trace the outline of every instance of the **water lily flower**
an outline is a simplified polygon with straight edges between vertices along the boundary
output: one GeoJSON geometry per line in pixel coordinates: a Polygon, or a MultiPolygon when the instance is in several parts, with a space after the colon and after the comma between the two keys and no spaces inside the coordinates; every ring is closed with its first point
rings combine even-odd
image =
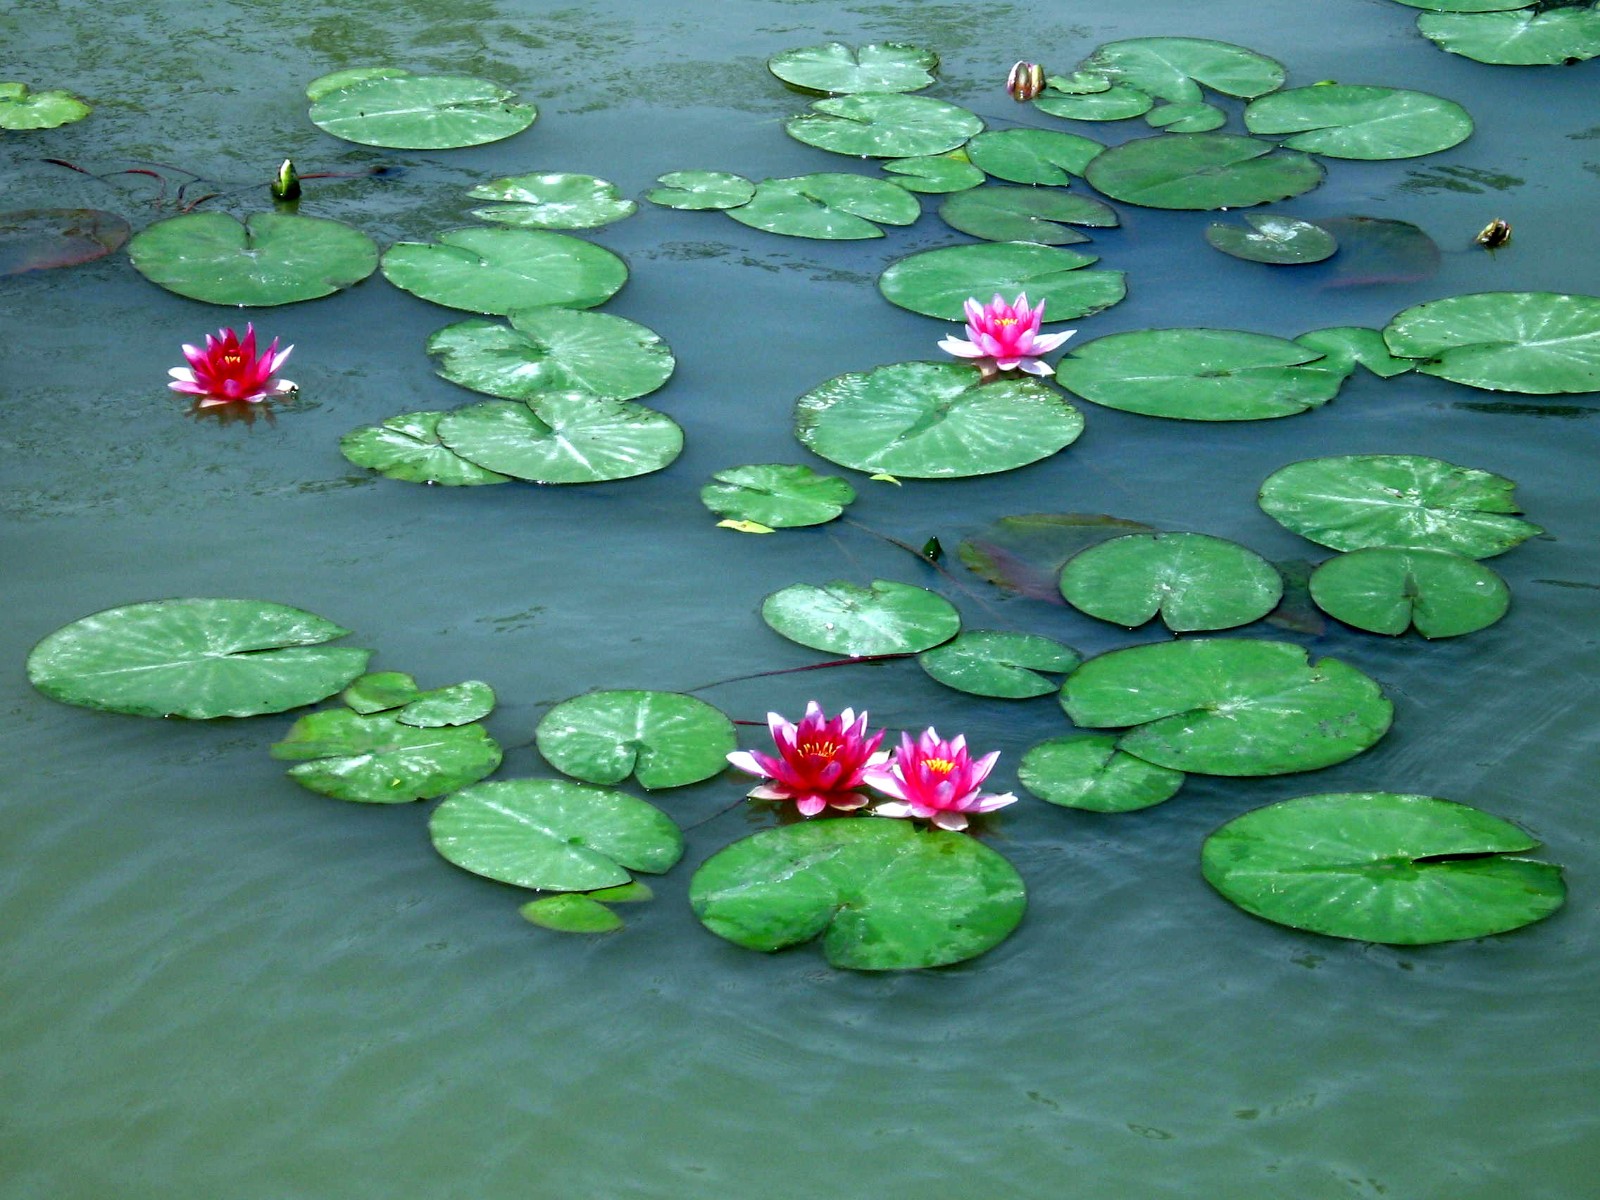
{"type": "Polygon", "coordinates": [[[884,763],[889,755],[878,750],[884,733],[866,734],[867,714],[846,709],[830,720],[815,701],[810,701],[803,719],[795,725],[776,713],[768,713],[768,723],[778,752],[777,756],[740,750],[726,755],[732,766],[767,780],[747,793],[751,798],[794,801],[801,815],[811,817],[830,807],[847,811],[863,807],[869,798],[861,792],[866,770],[884,763]]]}
{"type": "Polygon", "coordinates": [[[185,344],[182,349],[189,366],[168,371],[175,381],[167,385],[174,390],[199,397],[198,407],[254,402],[294,393],[298,386],[291,381],[276,378],[276,373],[292,350],[292,346],[279,350],[276,338],[258,358],[253,325],[248,324],[243,340],[230,328],[220,329],[217,336],[207,335],[204,349],[185,344]]]}
{"type": "Polygon", "coordinates": [[[980,788],[1000,755],[995,750],[974,761],[967,750],[964,734],[944,742],[931,726],[915,741],[905,733],[891,763],[869,768],[865,773],[868,786],[894,799],[877,805],[873,812],[881,816],[926,818],[942,829],[957,831],[967,828],[968,814],[990,812],[1015,802],[1015,794],[984,794],[980,788]]]}
{"type": "Polygon", "coordinates": [[[1056,349],[1077,331],[1072,330],[1046,335],[1039,333],[1045,301],[1030,309],[1025,294],[1021,293],[1013,304],[1007,304],[998,293],[988,305],[982,305],[973,297],[964,303],[968,341],[949,336],[939,342],[940,348],[960,357],[973,359],[987,381],[1000,371],[1018,369],[1033,375],[1053,375],[1053,368],[1039,359],[1040,355],[1056,349]]]}

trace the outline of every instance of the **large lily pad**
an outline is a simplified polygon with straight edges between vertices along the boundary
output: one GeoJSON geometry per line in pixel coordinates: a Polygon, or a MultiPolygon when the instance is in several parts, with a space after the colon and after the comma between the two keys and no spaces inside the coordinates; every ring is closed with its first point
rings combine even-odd
{"type": "Polygon", "coordinates": [[[1383,336],[1394,355],[1423,360],[1417,370],[1477,388],[1533,394],[1549,394],[1600,391],[1600,297],[1544,292],[1491,292],[1445,298],[1411,307],[1394,316],[1383,336]]]}
{"type": "Polygon", "coordinates": [[[470,189],[469,198],[501,201],[497,206],[473,210],[473,215],[482,219],[523,228],[556,229],[578,229],[599,227],[633,215],[637,208],[635,202],[622,198],[615,184],[589,175],[570,173],[542,172],[498,179],[470,189]]]}
{"type": "Polygon", "coordinates": [[[1073,177],[1081,177],[1087,164],[1104,149],[1103,144],[1082,136],[1056,131],[1023,128],[979,133],[967,144],[966,151],[973,164],[991,176],[1020,184],[1067,186],[1073,177]]]}
{"type": "Polygon", "coordinates": [[[734,724],[716,708],[692,696],[678,693],[636,690],[609,690],[588,693],[556,704],[541,720],[535,734],[541,754],[557,769],[590,783],[613,784],[632,776],[646,789],[677,787],[707,779],[726,770],[726,755],[738,748],[734,724]]]}
{"type": "Polygon", "coordinates": [[[837,580],[823,586],[795,584],[766,597],[761,608],[762,618],[775,632],[804,646],[850,657],[917,653],[949,640],[960,631],[960,616],[948,600],[929,590],[892,581],[876,580],[866,587],[837,580]]]}
{"type": "Polygon", "coordinates": [[[983,129],[983,121],[967,109],[926,97],[887,93],[866,93],[815,101],[810,113],[789,119],[784,128],[796,140],[822,149],[852,156],[894,158],[943,154],[962,145],[983,129]]]}
{"type": "Polygon", "coordinates": [[[19,82],[2,82],[0,86],[0,129],[19,131],[51,129],[83,119],[91,112],[90,106],[68,92],[61,90],[31,91],[26,84],[19,82]]]}
{"type": "Polygon", "coordinates": [[[1083,551],[1065,564],[1059,581],[1062,594],[1072,606],[1092,616],[1134,628],[1158,617],[1174,632],[1224,629],[1256,621],[1275,609],[1283,593],[1283,581],[1276,568],[1252,550],[1231,541],[1198,533],[1151,533],[1114,538],[1083,551]]]}
{"type": "Polygon", "coordinates": [[[492,471],[532,482],[556,484],[592,483],[629,478],[659,470],[671,463],[683,449],[683,431],[667,416],[636,403],[578,394],[550,394],[528,403],[490,401],[460,409],[441,418],[437,427],[439,438],[457,454],[492,471]]]}
{"type": "Polygon", "coordinates": [[[1205,233],[1206,240],[1214,248],[1239,259],[1277,265],[1314,263],[1331,257],[1339,248],[1335,237],[1314,223],[1275,214],[1247,214],[1242,215],[1250,228],[1220,222],[1208,226],[1205,233]]]}
{"type": "Polygon", "coordinates": [[[1057,380],[1076,395],[1103,406],[1141,414],[1185,420],[1216,421],[1260,420],[1293,415],[1326,403],[1336,395],[1346,374],[1320,368],[1321,354],[1286,339],[1243,331],[1199,329],[1162,329],[1108,335],[1077,347],[1057,365],[1057,380]]]}
{"type": "Polygon", "coordinates": [[[1034,101],[1034,107],[1049,115],[1065,119],[1088,121],[1110,121],[1127,119],[1143,115],[1151,109],[1155,102],[1153,97],[1136,88],[1125,84],[1109,85],[1099,92],[1070,94],[1056,90],[1053,84],[1034,101]]]}
{"type": "Polygon", "coordinates": [[[1491,473],[1417,455],[1345,455],[1301,461],[1277,470],[1261,485],[1260,506],[1279,523],[1314,542],[1343,552],[1378,546],[1448,550],[1476,559],[1503,553],[1543,530],[1517,516],[1513,481],[1491,473]]]}
{"type": "Polygon", "coordinates": [[[863,471],[909,478],[954,478],[989,474],[1013,469],[1049,457],[1076,440],[1083,430],[1083,416],[1054,389],[1032,377],[981,382],[981,374],[966,364],[917,362],[890,365],[829,380],[799,399],[796,406],[796,436],[804,446],[825,459],[863,471]]]}
{"type": "Polygon", "coordinates": [[[126,242],[131,232],[130,224],[119,215],[101,210],[76,208],[72,209],[37,209],[0,212],[0,278],[30,271],[64,267],[95,260],[114,252],[126,242]]]}
{"type": "Polygon", "coordinates": [[[984,182],[986,176],[959,152],[951,154],[887,160],[881,164],[882,170],[896,178],[892,181],[912,193],[953,193],[976,187],[984,182]]]}
{"type": "Polygon", "coordinates": [[[748,203],[726,210],[728,216],[744,225],[783,235],[828,240],[856,240],[884,236],[879,224],[910,225],[922,214],[919,202],[906,189],[883,179],[846,173],[817,173],[803,176],[761,181],[748,203]]]}
{"type": "Polygon", "coordinates": [[[456,75],[432,76],[407,74],[367,78],[323,95],[311,104],[310,121],[335,137],[364,145],[409,149],[440,149],[473,146],[501,140],[524,130],[533,123],[538,113],[533,105],[513,103],[516,93],[485,79],[456,75]]]}
{"type": "Polygon", "coordinates": [[[744,177],[733,173],[698,170],[686,170],[661,175],[657,181],[660,186],[647,192],[645,198],[656,205],[683,210],[719,210],[733,208],[746,203],[754,194],[756,185],[744,177]]]}
{"type": "Polygon", "coordinates": [[[672,868],[683,854],[682,832],[666,814],[643,800],[608,789],[561,780],[521,779],[483,783],[463,790],[443,801],[430,815],[429,832],[436,850],[447,860],[472,873],[521,887],[555,892],[584,892],[630,882],[630,870],[658,875],[672,868]]]}
{"type": "Polygon", "coordinates": [[[1600,57],[1600,4],[1589,6],[1560,7],[1541,11],[1488,12],[1427,12],[1418,16],[1418,31],[1444,50],[1484,63],[1500,65],[1557,65],[1600,57]]]}
{"type": "Polygon", "coordinates": [[[987,697],[1021,699],[1047,695],[1057,690],[1060,685],[1039,672],[1067,674],[1081,664],[1082,656],[1072,648],[1040,635],[999,631],[964,631],[949,642],[919,654],[918,663],[929,676],[955,690],[987,697]]]}
{"type": "Polygon", "coordinates": [[[940,203],[939,216],[955,230],[993,241],[1031,242],[1048,245],[1059,245],[1085,241],[1086,236],[1067,226],[1114,227],[1120,222],[1115,210],[1097,199],[1056,190],[995,186],[961,192],[940,203]]]}
{"type": "Polygon", "coordinates": [[[1382,160],[1416,157],[1441,151],[1464,141],[1473,132],[1473,120],[1458,103],[1425,93],[1384,87],[1326,84],[1283,91],[1254,100],[1244,111],[1245,126],[1254,134],[1284,136],[1282,144],[1290,148],[1343,159],[1382,160]]]}
{"type": "Polygon", "coordinates": [[[1414,8],[1437,12],[1469,13],[1503,11],[1536,7],[1542,0],[1396,0],[1394,1],[1414,8]]]}
{"type": "Polygon", "coordinates": [[[387,477],[402,481],[449,486],[474,486],[507,482],[510,477],[477,465],[461,457],[439,440],[437,427],[445,412],[415,412],[395,416],[373,426],[363,426],[344,435],[340,441],[340,451],[351,463],[378,471],[387,477]]]}
{"type": "Polygon", "coordinates": [[[482,779],[497,768],[501,760],[501,749],[479,724],[424,728],[402,722],[395,711],[365,715],[346,709],[333,709],[307,715],[296,722],[284,740],[271,746],[273,758],[298,762],[287,774],[307,789],[336,798],[363,803],[403,803],[440,796],[482,779]]]}
{"type": "Polygon", "coordinates": [[[1235,905],[1270,921],[1322,934],[1388,944],[1415,945],[1486,936],[1515,929],[1547,917],[1563,905],[1566,892],[1559,867],[1517,856],[1539,843],[1516,826],[1475,809],[1436,797],[1380,792],[1309,795],[1257,809],[1227,823],[1206,839],[1201,867],[1207,881],[1235,905]]]}
{"type": "Polygon", "coordinates": [[[1186,777],[1184,773],[1150,763],[1118,749],[1118,736],[1099,734],[1056,737],[1032,747],[1023,756],[1018,768],[1018,781],[1030,793],[1050,803],[1066,807],[1106,813],[1136,811],[1164,802],[1178,792],[1186,777]]]}
{"type": "Polygon", "coordinates": [[[1027,242],[1008,242],[948,247],[910,255],[891,264],[879,278],[879,290],[892,303],[918,313],[952,321],[963,321],[965,300],[1002,293],[1008,300],[1025,291],[1032,302],[1046,301],[1047,321],[1062,321],[1096,313],[1120,301],[1126,294],[1125,276],[1121,271],[1079,270],[1099,260],[1093,255],[1027,242]]]}
{"type": "Polygon", "coordinates": [[[1426,638],[1452,637],[1476,631],[1497,622],[1507,611],[1510,599],[1506,584],[1493,570],[1467,557],[1446,551],[1376,547],[1340,555],[1321,564],[1309,579],[1310,594],[1320,608],[1342,622],[1371,632],[1398,635],[1413,627],[1426,638]]]}
{"type": "Polygon", "coordinates": [[[1118,748],[1154,764],[1186,772],[1238,776],[1263,776],[1317,769],[1343,761],[1370,747],[1388,731],[1393,708],[1373,679],[1333,658],[1311,663],[1304,649],[1291,643],[1213,638],[1142,645],[1099,655],[1068,676],[1060,698],[1069,718],[1081,728],[1132,727],[1119,739],[1118,748]]]}
{"type": "Polygon", "coordinates": [[[1122,40],[1102,45],[1082,63],[1083,69],[1136,88],[1151,96],[1173,103],[1203,100],[1202,86],[1233,97],[1249,99],[1278,89],[1286,78],[1284,68],[1274,60],[1240,46],[1215,40],[1180,37],[1151,37],[1122,40]]]}
{"type": "Polygon", "coordinates": [[[365,234],[340,222],[291,214],[255,213],[242,222],[221,212],[183,214],[149,226],[131,239],[127,248],[133,267],[153,283],[180,295],[214,304],[250,306],[271,306],[324,297],[365,279],[378,266],[378,248],[365,234]]]}
{"type": "Polygon", "coordinates": [[[362,674],[372,651],[321,645],[350,631],[301,609],[259,600],[202,598],[165,600],[116,607],[79,619],[49,634],[34,647],[26,663],[29,681],[50,699],[99,710],[153,717],[217,718],[280,712],[327,698],[362,674]]]}
{"type": "Polygon", "coordinates": [[[553,307],[516,310],[509,315],[510,326],[477,318],[449,326],[430,336],[426,351],[438,360],[438,373],[455,384],[496,397],[529,401],[554,393],[630,400],[660,389],[675,369],[673,354],[657,334],[645,327],[615,315],[553,307]]]}
{"type": "Polygon", "coordinates": [[[1155,532],[1149,525],[1100,514],[1043,514],[1004,516],[988,528],[961,542],[957,550],[961,561],[970,570],[999,588],[1033,599],[1064,606],[1058,583],[1060,572],[1066,561],[1086,548],[1125,534],[1155,532]]]}
{"type": "Polygon", "coordinates": [[[856,497],[855,489],[841,477],[820,475],[804,465],[763,464],[730,468],[717,472],[699,494],[702,501],[709,510],[730,520],[752,521],[772,529],[818,525],[837,518],[856,497]]]}
{"type": "Polygon", "coordinates": [[[1162,135],[1134,140],[1107,149],[1087,166],[1084,176],[1093,187],[1109,197],[1142,206],[1165,209],[1200,210],[1246,207],[1296,196],[1315,188],[1323,179],[1323,170],[1315,160],[1298,151],[1280,149],[1272,143],[1236,134],[1198,133],[1162,135]]]}
{"type": "Polygon", "coordinates": [[[521,309],[554,305],[584,309],[597,306],[615,294],[627,279],[628,271],[621,259],[606,249],[574,237],[546,231],[481,228],[464,228],[443,233],[437,243],[397,242],[384,253],[381,266],[385,276],[396,286],[434,303],[479,313],[502,315],[521,309]]]}
{"type": "Polygon", "coordinates": [[[1024,883],[1006,859],[965,834],[914,828],[909,822],[860,818],[818,821],[765,831],[725,848],[700,867],[690,884],[690,900],[696,914],[713,933],[746,948],[769,952],[822,937],[824,954],[833,966],[859,970],[888,970],[938,966],[970,959],[1003,941],[1021,920],[1026,906],[1024,883]]]}
{"type": "Polygon", "coordinates": [[[798,88],[837,95],[861,93],[890,93],[915,92],[934,83],[933,72],[939,61],[937,53],[904,43],[871,44],[855,48],[836,42],[781,52],[768,60],[767,67],[776,77],[798,88]]]}

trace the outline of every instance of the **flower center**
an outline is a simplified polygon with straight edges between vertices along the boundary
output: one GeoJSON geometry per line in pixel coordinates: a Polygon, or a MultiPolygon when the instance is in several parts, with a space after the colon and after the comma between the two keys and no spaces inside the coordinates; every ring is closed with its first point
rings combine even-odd
{"type": "Polygon", "coordinates": [[[995,318],[994,323],[1002,327],[1009,327],[1018,323],[1018,318],[1010,317],[995,318]]]}
{"type": "Polygon", "coordinates": [[[924,766],[931,771],[943,775],[951,773],[954,769],[955,765],[951,760],[939,758],[929,758],[924,760],[924,766]]]}
{"type": "Polygon", "coordinates": [[[800,748],[804,754],[830,758],[836,757],[841,747],[840,742],[829,740],[821,741],[808,741],[801,743],[800,748]]]}

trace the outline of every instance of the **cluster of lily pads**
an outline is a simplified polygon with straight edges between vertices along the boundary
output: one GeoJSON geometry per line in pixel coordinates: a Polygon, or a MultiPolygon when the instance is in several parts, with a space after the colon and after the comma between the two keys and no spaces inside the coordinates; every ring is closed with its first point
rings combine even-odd
{"type": "Polygon", "coordinates": [[[1497,65],[1570,65],[1600,56],[1600,5],[1589,0],[1396,0],[1408,7],[1425,10],[1416,20],[1419,32],[1443,50],[1485,63],[1497,65]]]}

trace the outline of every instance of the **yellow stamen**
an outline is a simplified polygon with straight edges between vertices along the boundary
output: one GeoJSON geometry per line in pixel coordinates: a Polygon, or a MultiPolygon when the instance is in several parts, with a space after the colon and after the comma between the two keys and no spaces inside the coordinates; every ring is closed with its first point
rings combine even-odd
{"type": "Polygon", "coordinates": [[[938,773],[947,774],[953,771],[955,765],[951,760],[932,758],[924,759],[924,765],[929,769],[938,773]]]}

